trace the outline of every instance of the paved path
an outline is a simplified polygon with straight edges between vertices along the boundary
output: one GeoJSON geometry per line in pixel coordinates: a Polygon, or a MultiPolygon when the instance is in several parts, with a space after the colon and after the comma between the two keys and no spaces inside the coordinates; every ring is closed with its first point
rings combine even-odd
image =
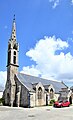
{"type": "Polygon", "coordinates": [[[73,120],[73,106],[68,107],[64,108],[55,108],[47,106],[46,107],[42,107],[28,108],[14,108],[8,107],[0,106],[0,120],[73,120]]]}

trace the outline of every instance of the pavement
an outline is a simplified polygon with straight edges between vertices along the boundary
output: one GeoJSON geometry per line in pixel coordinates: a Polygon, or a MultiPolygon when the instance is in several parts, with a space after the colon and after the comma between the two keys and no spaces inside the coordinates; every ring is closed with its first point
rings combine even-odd
{"type": "Polygon", "coordinates": [[[54,108],[51,106],[45,106],[41,107],[29,108],[11,107],[4,106],[0,106],[0,120],[73,120],[73,106],[61,108],[54,108]]]}

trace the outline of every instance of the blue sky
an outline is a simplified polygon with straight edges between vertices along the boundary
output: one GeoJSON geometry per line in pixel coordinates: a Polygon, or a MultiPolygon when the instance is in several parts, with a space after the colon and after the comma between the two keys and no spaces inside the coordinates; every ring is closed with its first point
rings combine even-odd
{"type": "Polygon", "coordinates": [[[11,35],[12,23],[14,13],[16,16],[16,21],[17,43],[18,41],[20,47],[19,52],[19,71],[23,72],[27,74],[44,77],[50,79],[62,81],[64,81],[67,85],[72,86],[73,84],[73,69],[72,71],[73,65],[73,0],[20,0],[9,0],[5,1],[5,0],[0,1],[0,85],[4,85],[6,78],[6,71],[7,57],[7,53],[8,41],[11,35]]]}

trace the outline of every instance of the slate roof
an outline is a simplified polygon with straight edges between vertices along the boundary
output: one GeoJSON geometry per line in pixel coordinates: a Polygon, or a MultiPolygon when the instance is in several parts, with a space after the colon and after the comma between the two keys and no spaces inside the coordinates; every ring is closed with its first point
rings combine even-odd
{"type": "Polygon", "coordinates": [[[33,84],[35,84],[40,82],[44,85],[43,86],[47,85],[51,85],[52,84],[55,89],[55,92],[58,93],[59,93],[60,90],[61,92],[61,88],[67,88],[67,86],[62,82],[54,81],[41,78],[32,76],[31,75],[27,75],[22,73],[19,73],[16,75],[18,79],[22,84],[26,86],[29,91],[33,91],[33,84]]]}
{"type": "Polygon", "coordinates": [[[73,86],[71,86],[70,88],[72,91],[73,87],[73,86]]]}

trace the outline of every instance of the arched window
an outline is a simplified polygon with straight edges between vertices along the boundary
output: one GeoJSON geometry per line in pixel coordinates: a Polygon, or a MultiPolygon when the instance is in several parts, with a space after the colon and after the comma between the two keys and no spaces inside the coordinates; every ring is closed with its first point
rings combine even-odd
{"type": "Polygon", "coordinates": [[[16,64],[16,51],[14,51],[13,63],[16,64]]]}
{"type": "Polygon", "coordinates": [[[17,50],[17,44],[15,44],[13,48],[13,49],[17,50]]]}
{"type": "Polygon", "coordinates": [[[14,55],[16,55],[16,51],[14,51],[14,55]]]}
{"type": "Polygon", "coordinates": [[[16,64],[16,57],[15,55],[13,60],[14,64],[16,64]]]}
{"type": "Polygon", "coordinates": [[[50,92],[53,92],[53,89],[51,87],[50,92]]]}
{"type": "Polygon", "coordinates": [[[54,97],[54,92],[52,88],[50,90],[50,99],[53,99],[54,97]]]}
{"type": "Polygon", "coordinates": [[[42,99],[42,88],[40,86],[38,89],[38,99],[42,99]]]}

